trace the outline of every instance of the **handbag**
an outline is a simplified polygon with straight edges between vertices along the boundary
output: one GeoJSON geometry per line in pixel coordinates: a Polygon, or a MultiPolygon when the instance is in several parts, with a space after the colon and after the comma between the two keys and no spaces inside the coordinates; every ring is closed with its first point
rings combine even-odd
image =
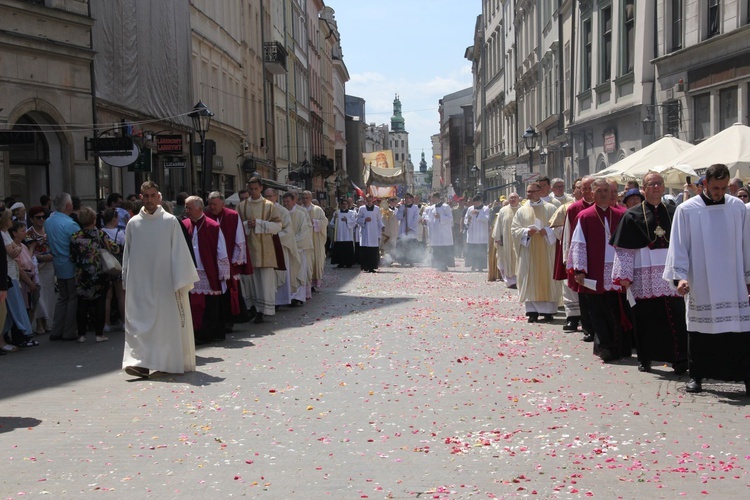
{"type": "Polygon", "coordinates": [[[99,258],[103,273],[112,276],[119,276],[122,272],[122,265],[112,253],[104,247],[103,242],[99,238],[99,258]]]}

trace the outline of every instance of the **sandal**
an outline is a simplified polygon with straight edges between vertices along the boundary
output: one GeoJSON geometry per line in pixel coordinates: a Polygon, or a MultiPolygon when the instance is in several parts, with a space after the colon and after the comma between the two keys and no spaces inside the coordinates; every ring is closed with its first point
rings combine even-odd
{"type": "Polygon", "coordinates": [[[3,353],[8,352],[14,352],[18,351],[18,347],[9,344],[3,345],[5,346],[0,347],[0,349],[3,353]]]}
{"type": "Polygon", "coordinates": [[[39,342],[35,340],[31,339],[29,339],[20,344],[20,347],[29,347],[38,346],[39,344],[39,342]]]}

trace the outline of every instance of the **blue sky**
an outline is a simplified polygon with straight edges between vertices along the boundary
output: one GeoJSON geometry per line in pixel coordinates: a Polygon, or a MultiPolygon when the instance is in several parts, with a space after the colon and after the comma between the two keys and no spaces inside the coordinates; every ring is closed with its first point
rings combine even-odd
{"type": "Polygon", "coordinates": [[[334,9],[340,34],[344,60],[351,78],[346,85],[346,93],[366,99],[367,123],[389,123],[392,114],[394,94],[399,93],[414,166],[418,166],[423,149],[429,166],[431,166],[431,147],[430,136],[439,132],[438,101],[445,95],[472,86],[471,64],[464,56],[466,48],[473,44],[473,34],[477,16],[481,14],[481,2],[477,0],[383,0],[374,2],[361,0],[327,0],[325,4],[334,9]]]}

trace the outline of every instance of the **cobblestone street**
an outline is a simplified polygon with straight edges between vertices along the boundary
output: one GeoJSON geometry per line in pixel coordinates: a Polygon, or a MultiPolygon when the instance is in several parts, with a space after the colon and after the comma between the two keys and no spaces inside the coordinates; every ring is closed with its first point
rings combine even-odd
{"type": "Polygon", "coordinates": [[[197,373],[136,381],[120,370],[123,332],[113,333],[105,344],[51,343],[41,337],[41,346],[0,358],[3,385],[0,410],[0,444],[2,451],[1,498],[105,496],[109,498],[222,498],[232,496],[268,498],[404,498],[601,497],[605,498],[746,497],[749,487],[750,446],[747,429],[750,413],[742,384],[705,383],[702,395],[685,394],[686,376],[674,376],[669,367],[655,366],[653,374],[638,373],[636,358],[605,366],[577,334],[561,333],[562,313],[553,325],[527,324],[514,292],[499,283],[485,283],[485,274],[464,272],[439,273],[423,267],[404,269],[393,267],[374,274],[328,268],[325,287],[304,308],[284,308],[262,325],[239,325],[224,343],[199,347],[197,373]]]}

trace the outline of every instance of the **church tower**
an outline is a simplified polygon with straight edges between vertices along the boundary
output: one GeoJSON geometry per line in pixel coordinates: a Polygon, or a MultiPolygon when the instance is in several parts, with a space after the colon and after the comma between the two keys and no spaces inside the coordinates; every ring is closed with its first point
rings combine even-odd
{"type": "Polygon", "coordinates": [[[393,115],[391,118],[391,131],[396,132],[405,132],[405,121],[401,113],[401,103],[399,98],[397,94],[396,95],[393,102],[393,115]]]}
{"type": "Polygon", "coordinates": [[[405,128],[405,120],[401,113],[401,102],[397,93],[393,102],[393,115],[391,118],[391,125],[389,133],[389,148],[393,151],[395,166],[400,166],[409,160],[409,154],[408,133],[405,128]]]}

